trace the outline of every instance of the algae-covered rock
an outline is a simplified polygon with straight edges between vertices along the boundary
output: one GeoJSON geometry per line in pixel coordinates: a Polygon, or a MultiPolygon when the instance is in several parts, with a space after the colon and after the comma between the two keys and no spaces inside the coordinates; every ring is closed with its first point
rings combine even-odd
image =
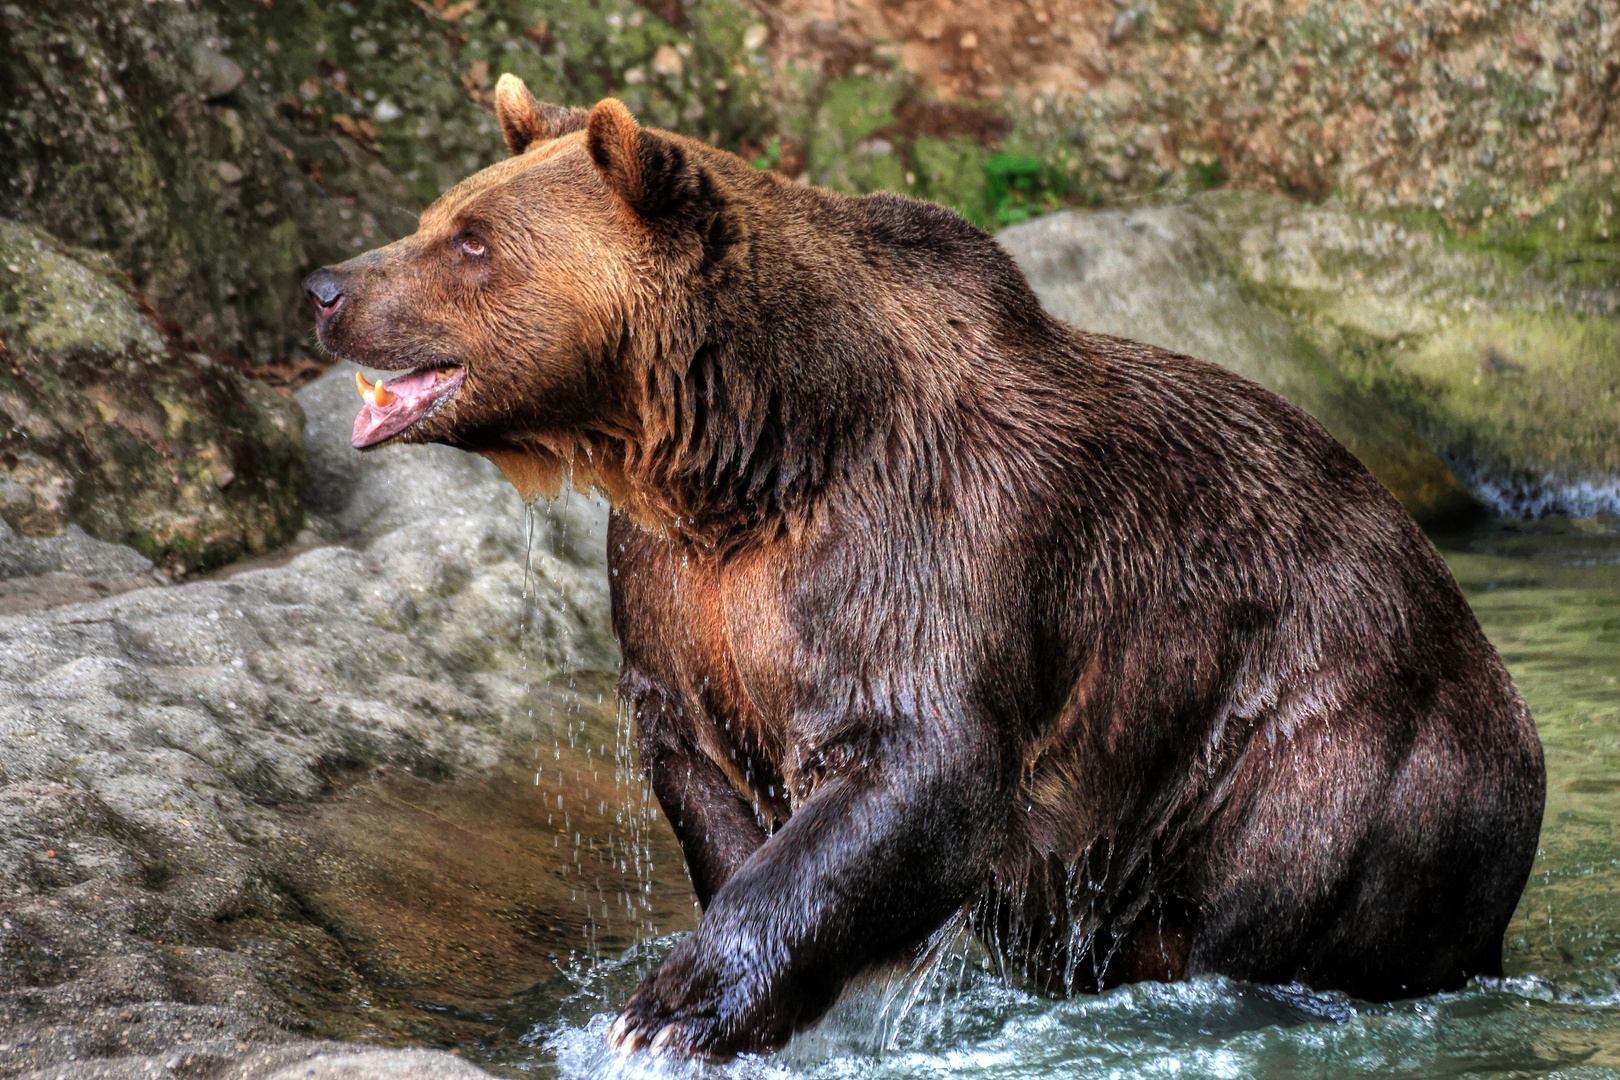
{"type": "Polygon", "coordinates": [[[1601,222],[1611,220],[1620,235],[1620,204],[1595,207],[1588,239],[1561,236],[1551,250],[1533,234],[1538,227],[1558,233],[1557,225],[1508,226],[1471,240],[1417,223],[1358,216],[1339,205],[1305,206],[1277,197],[1224,192],[1195,199],[1193,208],[1248,289],[1327,356],[1342,373],[1405,417],[1481,500],[1508,516],[1620,514],[1620,249],[1601,222]]]}
{"type": "MultiPolygon", "coordinates": [[[[346,253],[358,229],[366,242],[381,242],[406,229],[409,216],[379,229],[368,205],[340,204],[300,170],[296,150],[271,130],[275,119],[257,102],[241,66],[223,53],[226,45],[211,14],[192,3],[145,3],[138,0],[71,0],[61,3],[0,3],[0,215],[37,226],[72,244],[105,252],[145,295],[202,341],[256,363],[282,362],[308,332],[308,314],[297,281],[310,262],[346,253]]],[[[397,185],[387,195],[394,203],[408,202],[397,185]]]]}
{"type": "Polygon", "coordinates": [[[153,560],[177,568],[202,568],[279,547],[296,534],[302,522],[301,498],[305,475],[298,404],[200,352],[188,350],[175,332],[166,330],[118,275],[93,255],[63,248],[44,231],[0,220],[0,452],[0,517],[26,537],[51,536],[73,522],[100,540],[131,545],[153,560]]]}
{"type": "Polygon", "coordinates": [[[1313,414],[1384,483],[1421,522],[1439,525],[1478,510],[1448,469],[1405,420],[1368,391],[1337,371],[1331,361],[1276,313],[1244,295],[1217,247],[1207,238],[1200,217],[1187,207],[1163,207],[1129,212],[1059,213],[1003,231],[998,239],[1020,264],[1049,313],[1081,329],[1131,338],[1218,363],[1273,390],[1313,414]]]}

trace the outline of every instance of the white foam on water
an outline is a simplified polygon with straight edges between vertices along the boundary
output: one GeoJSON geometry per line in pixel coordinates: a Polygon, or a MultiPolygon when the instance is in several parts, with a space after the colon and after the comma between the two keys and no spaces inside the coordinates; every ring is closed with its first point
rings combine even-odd
{"type": "Polygon", "coordinates": [[[1236,1078],[1259,1076],[1320,1077],[1412,1077],[1543,1075],[1609,1056],[1620,1043],[1620,990],[1612,979],[1593,993],[1534,976],[1476,981],[1463,991],[1404,1002],[1371,1004],[1299,987],[1259,987],[1215,976],[1173,984],[1144,983],[1060,1001],[1023,993],[973,965],[939,961],[924,972],[866,981],[781,1052],[711,1065],[644,1053],[623,1056],[605,1046],[616,1008],[635,986],[634,974],[667,953],[679,934],[648,943],[626,960],[603,962],[584,975],[576,1005],[598,1010],[531,1033],[566,1080],[991,1080],[1098,1080],[1115,1077],[1236,1078]]]}
{"type": "Polygon", "coordinates": [[[1518,470],[1480,464],[1459,456],[1445,455],[1444,460],[1465,488],[1495,514],[1515,520],[1537,520],[1549,517],[1584,519],[1599,517],[1620,517],[1620,477],[1596,475],[1576,478],[1560,477],[1549,474],[1537,476],[1518,470]]]}

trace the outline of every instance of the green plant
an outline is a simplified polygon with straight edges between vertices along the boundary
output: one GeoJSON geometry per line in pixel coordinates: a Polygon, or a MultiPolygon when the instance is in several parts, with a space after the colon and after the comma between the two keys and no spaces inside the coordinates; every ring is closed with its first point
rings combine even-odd
{"type": "Polygon", "coordinates": [[[1063,172],[1049,168],[1036,158],[998,152],[984,163],[983,212],[979,223],[986,228],[998,228],[1028,220],[1060,205],[1064,184],[1063,172]]]}
{"type": "Polygon", "coordinates": [[[772,137],[769,141],[764,154],[754,159],[751,164],[756,170],[767,171],[775,167],[781,159],[782,153],[780,137],[772,137]]]}
{"type": "Polygon", "coordinates": [[[1186,172],[1188,187],[1193,192],[1209,190],[1222,186],[1227,178],[1224,164],[1218,157],[1205,162],[1196,162],[1189,166],[1186,172]]]}

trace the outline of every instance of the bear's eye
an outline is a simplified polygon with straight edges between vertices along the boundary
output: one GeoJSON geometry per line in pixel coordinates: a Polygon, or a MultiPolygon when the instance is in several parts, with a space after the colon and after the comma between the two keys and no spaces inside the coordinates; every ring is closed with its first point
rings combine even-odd
{"type": "Polygon", "coordinates": [[[463,253],[471,257],[480,257],[484,255],[486,251],[486,245],[481,241],[474,238],[466,238],[461,241],[460,248],[463,253]]]}

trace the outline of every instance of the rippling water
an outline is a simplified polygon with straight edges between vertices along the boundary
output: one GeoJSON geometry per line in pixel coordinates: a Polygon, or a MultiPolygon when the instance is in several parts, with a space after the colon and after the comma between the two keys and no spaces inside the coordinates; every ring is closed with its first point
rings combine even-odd
{"type": "Polygon", "coordinates": [[[1547,754],[1550,787],[1541,850],[1529,885],[1506,938],[1506,978],[1479,981],[1459,992],[1381,1006],[1297,988],[1259,987],[1216,977],[1174,985],[1142,984],[1065,1002],[1034,997],[1009,988],[982,970],[980,957],[966,939],[923,979],[877,981],[847,996],[827,1019],[780,1054],[717,1068],[611,1055],[603,1047],[604,1031],[643,972],[665,954],[680,934],[657,937],[616,958],[572,968],[522,1006],[533,1022],[522,1051],[488,1063],[504,1072],[570,1077],[719,1076],[744,1078],[1023,1077],[1506,1077],[1511,1076],[1620,1077],[1620,602],[1620,528],[1590,523],[1548,522],[1498,527],[1442,542],[1442,549],[1491,639],[1503,654],[1536,717],[1547,754]]]}

